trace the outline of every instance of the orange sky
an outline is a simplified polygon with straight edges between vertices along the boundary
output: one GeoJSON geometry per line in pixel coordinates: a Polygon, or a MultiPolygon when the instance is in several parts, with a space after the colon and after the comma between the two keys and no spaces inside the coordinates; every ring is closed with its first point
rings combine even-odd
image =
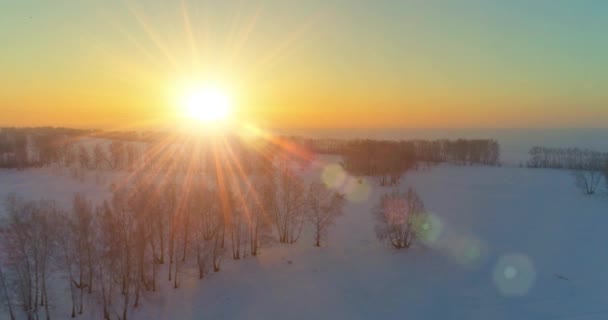
{"type": "Polygon", "coordinates": [[[83,127],[124,128],[144,126],[179,126],[184,111],[177,101],[184,87],[204,80],[219,83],[230,91],[235,102],[235,119],[277,128],[308,127],[608,127],[608,97],[604,87],[608,80],[608,41],[603,32],[608,26],[608,4],[575,4],[563,1],[530,3],[516,1],[507,4],[499,1],[453,3],[439,1],[428,3],[381,1],[251,1],[245,2],[185,1],[181,2],[147,1],[88,1],[80,3],[64,0],[49,2],[26,0],[9,4],[0,13],[0,39],[4,45],[0,57],[0,126],[60,125],[83,127]]]}

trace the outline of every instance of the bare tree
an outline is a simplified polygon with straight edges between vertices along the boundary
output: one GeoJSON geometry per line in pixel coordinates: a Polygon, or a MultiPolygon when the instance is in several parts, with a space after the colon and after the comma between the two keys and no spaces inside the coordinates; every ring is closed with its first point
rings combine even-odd
{"type": "Polygon", "coordinates": [[[134,168],[138,157],[137,150],[136,146],[132,143],[127,143],[126,146],[126,158],[127,166],[128,170],[132,171],[134,168]]]}
{"type": "Polygon", "coordinates": [[[345,201],[344,196],[328,189],[323,183],[314,182],[310,184],[307,197],[308,207],[308,212],[307,217],[313,226],[315,233],[315,246],[320,247],[321,241],[327,234],[329,227],[334,224],[336,217],[341,214],[345,201]]]}
{"type": "Polygon", "coordinates": [[[76,291],[77,291],[75,274],[74,270],[76,261],[76,237],[72,232],[70,225],[71,218],[67,213],[63,213],[60,220],[57,240],[60,250],[60,265],[62,269],[66,270],[67,274],[67,279],[69,287],[71,302],[71,317],[74,318],[76,317],[77,296],[76,291]]]}
{"type": "Polygon", "coordinates": [[[421,231],[421,226],[425,216],[424,204],[414,189],[410,188],[406,193],[402,194],[397,190],[382,196],[379,205],[375,208],[374,213],[377,220],[376,229],[376,233],[379,240],[386,241],[395,248],[400,249],[405,248],[409,248],[418,236],[421,231]]]}
{"type": "Polygon", "coordinates": [[[120,291],[123,299],[121,320],[127,320],[129,304],[136,281],[139,281],[135,274],[134,248],[136,240],[136,219],[128,202],[128,194],[123,190],[116,190],[113,194],[111,205],[111,209],[106,212],[109,226],[112,230],[113,239],[112,244],[116,246],[113,250],[116,256],[117,279],[121,287],[120,291]]]}
{"type": "Polygon", "coordinates": [[[594,195],[600,183],[602,178],[602,172],[597,169],[585,169],[583,170],[576,170],[572,172],[575,178],[575,184],[583,193],[587,195],[594,195]]]}
{"type": "Polygon", "coordinates": [[[589,156],[587,160],[581,165],[580,170],[576,170],[573,172],[574,174],[576,186],[583,191],[584,194],[589,195],[593,195],[596,191],[601,181],[602,177],[602,171],[604,167],[607,160],[603,160],[602,154],[596,152],[592,152],[589,156]]]}
{"type": "Polygon", "coordinates": [[[231,197],[233,201],[232,210],[229,227],[231,240],[233,260],[238,260],[247,255],[244,248],[246,248],[248,239],[246,236],[248,230],[247,225],[249,213],[249,203],[240,194],[239,196],[232,194],[231,197]],[[240,197],[242,199],[233,199],[236,197],[240,197]]]}
{"type": "Polygon", "coordinates": [[[203,278],[207,270],[209,263],[212,263],[214,272],[220,271],[221,262],[223,258],[224,250],[223,240],[225,235],[226,223],[226,217],[220,203],[221,192],[204,184],[195,187],[196,192],[192,193],[192,201],[191,205],[192,215],[192,219],[194,248],[197,256],[197,263],[199,271],[199,278],[203,278]]]}
{"type": "Polygon", "coordinates": [[[7,282],[5,278],[4,273],[2,268],[2,264],[0,264],[0,286],[2,291],[2,295],[5,301],[5,303],[8,309],[10,320],[15,320],[15,316],[13,310],[11,298],[7,286],[7,282]]]}
{"type": "Polygon", "coordinates": [[[84,145],[80,145],[78,151],[78,160],[81,168],[84,169],[89,169],[91,160],[88,152],[85,146],[84,145]]]}
{"type": "Polygon", "coordinates": [[[98,256],[100,260],[98,264],[98,273],[97,271],[99,285],[101,292],[101,299],[103,310],[103,316],[104,320],[110,320],[110,311],[112,307],[112,297],[114,290],[114,286],[117,273],[117,255],[118,247],[117,240],[114,236],[115,231],[112,210],[108,202],[104,201],[102,205],[96,207],[97,225],[99,230],[97,240],[98,238],[99,246],[98,256]]]}
{"type": "Polygon", "coordinates": [[[65,167],[69,167],[74,163],[77,161],[77,155],[75,151],[74,149],[73,151],[72,144],[70,143],[66,143],[62,145],[61,156],[62,154],[62,162],[65,167]]]}
{"type": "Polygon", "coordinates": [[[203,279],[208,271],[209,265],[213,252],[213,240],[217,233],[210,231],[211,217],[215,212],[219,211],[216,199],[211,199],[211,193],[206,186],[200,186],[194,194],[192,201],[193,218],[193,238],[196,254],[199,279],[203,279]]]}
{"type": "Polygon", "coordinates": [[[94,147],[93,152],[93,160],[94,168],[97,169],[101,169],[103,165],[104,162],[108,161],[106,155],[105,151],[100,143],[96,143],[94,147]]]}
{"type": "Polygon", "coordinates": [[[604,179],[606,186],[607,191],[608,189],[608,158],[605,162],[604,167],[603,174],[604,172],[604,179]]]}
{"type": "Polygon", "coordinates": [[[272,225],[269,214],[272,207],[273,191],[272,183],[262,175],[254,178],[250,181],[246,198],[248,205],[249,243],[251,255],[256,256],[260,253],[260,247],[269,235],[272,225]]]}
{"type": "Polygon", "coordinates": [[[1,243],[3,251],[7,254],[7,261],[11,261],[8,266],[15,275],[16,286],[20,303],[28,319],[39,318],[40,307],[44,307],[45,318],[50,320],[48,288],[49,266],[53,251],[54,225],[50,222],[54,221],[57,210],[54,202],[48,201],[33,201],[25,202],[12,195],[6,199],[6,205],[8,216],[7,227],[2,230],[2,239],[1,243]]]}
{"type": "Polygon", "coordinates": [[[110,160],[109,158],[110,164],[111,169],[120,169],[125,161],[126,155],[125,145],[123,142],[114,140],[110,143],[109,148],[110,160]]]}
{"type": "Polygon", "coordinates": [[[304,222],[304,217],[306,201],[306,192],[304,183],[301,178],[294,173],[289,167],[289,161],[281,161],[275,170],[273,190],[272,195],[274,196],[271,202],[274,221],[279,237],[280,243],[295,243],[299,238],[304,222]]]}
{"type": "Polygon", "coordinates": [[[74,232],[77,236],[79,268],[79,280],[81,292],[87,287],[88,293],[92,293],[93,287],[95,249],[94,242],[96,230],[94,227],[95,221],[95,217],[93,213],[93,207],[90,201],[85,198],[82,194],[78,193],[74,195],[73,206],[73,224],[74,232]]]}

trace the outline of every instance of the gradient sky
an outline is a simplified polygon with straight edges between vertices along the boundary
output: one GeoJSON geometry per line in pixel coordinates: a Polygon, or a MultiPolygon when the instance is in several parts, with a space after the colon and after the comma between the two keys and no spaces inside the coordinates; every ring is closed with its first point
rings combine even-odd
{"type": "Polygon", "coordinates": [[[176,104],[176,92],[196,81],[214,81],[226,86],[234,95],[240,120],[278,127],[608,127],[608,0],[417,1],[395,0],[374,1],[354,0],[199,1],[57,0],[0,0],[0,125],[58,125],[115,128],[135,126],[176,124],[181,111],[176,104]]]}

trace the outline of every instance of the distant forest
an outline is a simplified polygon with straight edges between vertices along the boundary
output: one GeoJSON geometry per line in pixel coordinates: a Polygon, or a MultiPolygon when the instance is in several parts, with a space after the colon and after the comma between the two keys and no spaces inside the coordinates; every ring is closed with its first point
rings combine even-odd
{"type": "Polygon", "coordinates": [[[420,165],[433,165],[441,163],[451,163],[461,165],[488,165],[495,166],[500,165],[500,147],[497,141],[489,139],[479,139],[467,140],[463,139],[451,140],[403,140],[399,141],[362,139],[358,140],[312,139],[302,139],[297,142],[306,146],[314,153],[338,155],[342,157],[342,165],[347,172],[359,176],[378,176],[381,185],[396,185],[407,170],[417,169],[420,165]]]}
{"type": "Polygon", "coordinates": [[[535,146],[529,150],[530,158],[527,163],[527,166],[531,168],[549,168],[558,169],[581,170],[602,170],[608,163],[608,153],[593,150],[576,148],[554,148],[535,146]]]}
{"type": "MultiPolygon", "coordinates": [[[[49,165],[55,163],[69,165],[78,162],[85,168],[94,168],[107,167],[112,170],[130,167],[141,154],[141,150],[133,146],[136,141],[152,149],[156,145],[170,141],[176,142],[174,147],[187,148],[193,146],[165,132],[100,132],[61,128],[2,128],[0,132],[0,167],[9,168],[23,168],[49,165]],[[86,138],[104,139],[111,142],[103,144],[98,141],[88,147],[77,143],[86,138]]],[[[341,156],[344,169],[354,175],[379,176],[387,177],[381,184],[394,184],[405,171],[418,168],[420,164],[429,165],[449,162],[460,165],[500,165],[500,148],[497,141],[488,139],[459,140],[403,140],[399,141],[379,140],[355,140],[313,139],[297,137],[277,137],[283,145],[289,144],[293,148],[301,150],[303,154],[328,154],[341,156]]],[[[251,147],[245,146],[242,140],[232,136],[226,138],[236,153],[250,157],[255,156],[251,147]]],[[[207,164],[211,159],[203,159],[207,164]]]]}

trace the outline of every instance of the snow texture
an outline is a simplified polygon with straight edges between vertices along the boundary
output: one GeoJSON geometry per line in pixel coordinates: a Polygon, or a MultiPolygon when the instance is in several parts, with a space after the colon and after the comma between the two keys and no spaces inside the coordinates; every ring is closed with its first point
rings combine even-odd
{"type": "MultiPolygon", "coordinates": [[[[347,194],[348,201],[343,216],[339,217],[322,248],[313,247],[312,233],[309,229],[295,245],[267,244],[259,257],[249,257],[238,262],[225,257],[221,271],[198,281],[195,269],[183,271],[180,289],[174,290],[167,281],[159,293],[146,293],[141,307],[131,313],[130,319],[479,319],[606,319],[608,315],[608,252],[605,248],[608,220],[608,197],[604,190],[595,196],[584,196],[574,185],[572,176],[567,171],[510,167],[480,167],[445,165],[408,173],[399,189],[416,188],[431,215],[431,236],[411,249],[398,251],[379,243],[374,232],[373,206],[377,204],[382,193],[392,191],[367,178],[360,179],[333,172],[339,159],[335,157],[320,157],[311,167],[301,171],[307,181],[324,180],[347,194]]],[[[121,178],[106,172],[99,183],[91,172],[84,183],[50,168],[20,170],[0,170],[0,199],[12,192],[27,199],[54,199],[68,210],[74,192],[80,192],[97,203],[107,197],[110,183],[121,178]]],[[[65,303],[56,300],[53,307],[55,319],[69,318],[67,291],[65,303]]],[[[100,311],[91,307],[83,318],[99,319],[100,311]]],[[[0,313],[0,319],[8,315],[0,313]]]]}

